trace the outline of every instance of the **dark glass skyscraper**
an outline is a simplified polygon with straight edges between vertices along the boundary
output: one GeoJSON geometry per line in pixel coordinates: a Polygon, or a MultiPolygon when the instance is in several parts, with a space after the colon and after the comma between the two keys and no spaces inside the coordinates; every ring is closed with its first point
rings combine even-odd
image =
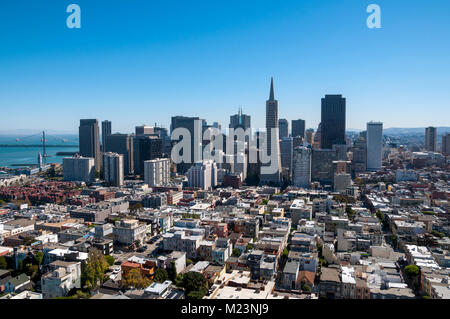
{"type": "Polygon", "coordinates": [[[297,137],[299,136],[303,138],[305,137],[305,120],[299,119],[297,120],[292,120],[292,137],[297,137]]]}
{"type": "Polygon", "coordinates": [[[280,119],[278,120],[279,132],[279,138],[281,139],[287,137],[289,137],[289,133],[288,122],[286,119],[280,119]]]}
{"type": "Polygon", "coordinates": [[[79,143],[80,155],[84,157],[89,157],[95,159],[95,168],[97,171],[101,171],[101,165],[102,161],[100,149],[99,124],[97,119],[81,119],[79,129],[79,143]]]}
{"type": "Polygon", "coordinates": [[[122,134],[116,133],[118,134],[112,134],[107,136],[106,141],[106,145],[105,152],[112,152],[117,153],[123,155],[124,167],[124,173],[127,175],[133,174],[134,170],[134,150],[133,137],[128,134],[122,134]]]}
{"type": "MultiPolygon", "coordinates": [[[[183,162],[177,165],[177,169],[180,173],[184,173],[197,161],[202,159],[202,122],[204,121],[196,117],[175,116],[171,118],[171,137],[174,130],[178,128],[184,128],[188,130],[190,134],[191,160],[187,163],[183,162]]],[[[172,141],[176,143],[180,141],[176,140],[172,141]]]]}
{"type": "Polygon", "coordinates": [[[106,121],[102,121],[102,151],[105,152],[106,152],[107,146],[106,148],[107,140],[107,136],[111,135],[112,131],[112,125],[111,121],[105,120],[106,121]]]}
{"type": "Polygon", "coordinates": [[[326,95],[321,101],[321,149],[331,149],[333,144],[346,144],[345,136],[346,120],[346,99],[341,96],[343,95],[326,95]]]}

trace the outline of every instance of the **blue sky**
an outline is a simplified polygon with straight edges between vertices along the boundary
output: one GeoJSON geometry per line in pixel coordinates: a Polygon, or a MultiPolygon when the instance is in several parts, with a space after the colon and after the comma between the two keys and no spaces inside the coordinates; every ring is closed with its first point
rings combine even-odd
{"type": "Polygon", "coordinates": [[[276,97],[279,101],[279,117],[290,119],[304,118],[308,127],[316,128],[320,120],[320,99],[326,94],[343,94],[347,99],[347,128],[363,129],[369,120],[382,121],[388,127],[450,126],[450,22],[448,15],[450,4],[448,0],[413,1],[399,0],[287,0],[167,1],[137,0],[131,1],[67,0],[1,0],[0,7],[0,129],[48,129],[77,132],[80,118],[110,119],[113,123],[113,131],[130,132],[136,125],[157,123],[168,128],[172,115],[200,116],[210,122],[217,121],[228,127],[229,116],[243,106],[244,113],[251,114],[253,127],[264,127],[265,103],[269,93],[270,76],[274,76],[276,97]],[[73,2],[81,6],[82,28],[78,30],[66,28],[66,7],[73,2]],[[382,9],[382,29],[366,28],[366,6],[377,3],[382,9]]]}

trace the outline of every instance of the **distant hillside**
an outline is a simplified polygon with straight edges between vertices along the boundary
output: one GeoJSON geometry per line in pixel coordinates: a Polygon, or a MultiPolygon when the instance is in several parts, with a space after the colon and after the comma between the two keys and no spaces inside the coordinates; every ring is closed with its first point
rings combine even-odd
{"type": "MultiPolygon", "coordinates": [[[[388,135],[424,135],[425,133],[425,128],[389,128],[383,130],[383,134],[388,135]]],[[[438,127],[437,130],[438,135],[442,135],[446,133],[450,133],[450,127],[438,127]]]]}

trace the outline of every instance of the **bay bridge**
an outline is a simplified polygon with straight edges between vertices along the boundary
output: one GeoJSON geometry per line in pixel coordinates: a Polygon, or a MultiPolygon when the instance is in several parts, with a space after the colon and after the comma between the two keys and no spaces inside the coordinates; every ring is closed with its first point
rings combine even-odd
{"type": "Polygon", "coordinates": [[[55,135],[45,134],[47,132],[43,131],[36,134],[29,135],[25,136],[18,136],[15,140],[10,142],[6,144],[0,144],[0,147],[22,147],[26,148],[37,147],[42,147],[42,157],[45,158],[52,156],[47,154],[47,148],[61,148],[65,147],[70,148],[78,147],[79,145],[78,137],[72,138],[63,137],[55,135]],[[40,136],[40,143],[36,144],[37,140],[40,136]],[[49,140],[52,140],[53,144],[48,144],[49,140]]]}

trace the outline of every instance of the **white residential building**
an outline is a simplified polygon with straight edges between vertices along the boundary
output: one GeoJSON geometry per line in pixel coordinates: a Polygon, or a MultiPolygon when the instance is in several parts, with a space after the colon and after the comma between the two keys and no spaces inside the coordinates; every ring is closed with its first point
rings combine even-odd
{"type": "Polygon", "coordinates": [[[150,160],[144,162],[144,179],[145,183],[152,187],[157,186],[161,186],[169,183],[170,179],[170,160],[167,158],[162,158],[158,159],[150,160]]]}
{"type": "Polygon", "coordinates": [[[81,157],[76,155],[76,156],[69,158],[63,158],[63,177],[65,181],[73,181],[84,182],[89,183],[94,181],[95,177],[95,162],[94,158],[81,157]]]}
{"type": "Polygon", "coordinates": [[[211,160],[201,161],[197,162],[189,169],[187,174],[188,176],[188,183],[189,187],[194,187],[199,188],[204,190],[208,190],[217,185],[217,168],[216,163],[211,160]]]}
{"type": "Polygon", "coordinates": [[[124,159],[123,155],[115,153],[109,152],[103,154],[103,170],[104,180],[108,183],[114,186],[122,186],[124,183],[124,159]]]}

